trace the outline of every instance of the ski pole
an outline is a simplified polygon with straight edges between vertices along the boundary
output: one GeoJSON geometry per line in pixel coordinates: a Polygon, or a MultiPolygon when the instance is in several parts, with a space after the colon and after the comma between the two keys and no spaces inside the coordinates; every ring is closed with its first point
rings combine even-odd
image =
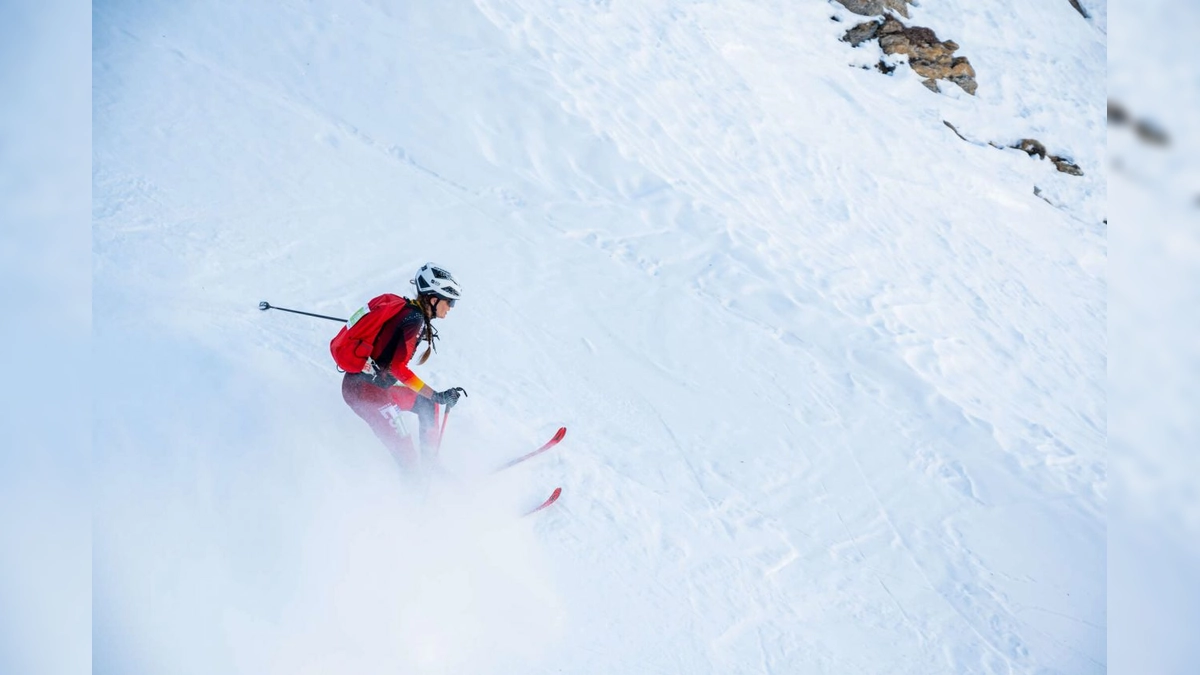
{"type": "Polygon", "coordinates": [[[446,426],[452,406],[447,406],[442,418],[442,422],[439,431],[439,435],[437,441],[437,447],[435,453],[440,456],[440,449],[446,426]]]}
{"type": "Polygon", "coordinates": [[[318,314],[275,306],[270,305],[268,301],[261,301],[259,304],[259,309],[264,311],[272,309],[309,316],[343,323],[347,322],[347,319],[340,318],[318,314]]]}

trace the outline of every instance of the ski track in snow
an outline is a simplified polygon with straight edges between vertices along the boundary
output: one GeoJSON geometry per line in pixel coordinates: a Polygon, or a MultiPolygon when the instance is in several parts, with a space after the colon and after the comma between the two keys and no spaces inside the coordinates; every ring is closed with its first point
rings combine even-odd
{"type": "Polygon", "coordinates": [[[1098,672],[1105,670],[1104,559],[1105,297],[1101,120],[1103,38],[1085,21],[1053,56],[1077,67],[1064,85],[1021,61],[1054,50],[1025,25],[1072,15],[1022,1],[1000,15],[957,3],[914,8],[914,19],[961,43],[981,74],[980,98],[929,94],[904,67],[891,78],[850,67],[877,57],[836,40],[855,18],[834,4],[652,2],[636,4],[482,0],[423,9],[371,2],[145,13],[108,5],[95,10],[95,312],[100,345],[116,345],[145,321],[160,328],[183,386],[151,404],[115,387],[98,439],[106,522],[97,528],[104,583],[135,592],[100,614],[146,640],[124,656],[160,665],[194,626],[159,610],[136,579],[215,590],[208,598],[183,593],[182,611],[237,616],[241,632],[201,639],[210,672],[338,671],[385,672],[683,672],[975,673],[1098,672]],[[442,351],[421,375],[472,392],[449,426],[445,462],[465,475],[526,450],[559,422],[572,429],[561,447],[467,499],[466,507],[563,484],[563,499],[500,545],[482,533],[494,522],[416,529],[393,503],[394,478],[371,436],[342,405],[324,347],[337,326],[254,311],[257,300],[344,315],[376,292],[406,290],[411,269],[430,258],[456,270],[471,295],[442,327],[442,351]],[[1088,175],[1068,178],[1019,154],[960,142],[941,122],[951,118],[976,136],[1035,133],[1071,146],[1088,175]],[[294,582],[246,592],[246,574],[268,560],[294,582]],[[1031,194],[1035,183],[1072,208],[1055,210],[1031,194]],[[163,478],[178,495],[148,494],[142,479],[163,478]],[[276,525],[275,555],[251,543],[276,525]],[[170,506],[151,518],[131,506],[149,500],[170,506]],[[387,575],[389,568],[432,581],[425,588],[387,575]],[[157,412],[147,431],[121,419],[157,412]],[[1021,91],[1004,79],[1014,69],[1027,78],[1021,91]],[[237,401],[238,426],[219,403],[237,401]],[[182,410],[205,411],[203,430],[182,410]],[[147,537],[117,537],[118,525],[147,537]]]}

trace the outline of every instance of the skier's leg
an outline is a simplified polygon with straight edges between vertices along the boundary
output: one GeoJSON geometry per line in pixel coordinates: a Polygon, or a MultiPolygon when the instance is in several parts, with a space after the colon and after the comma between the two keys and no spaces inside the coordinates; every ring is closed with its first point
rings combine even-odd
{"type": "Polygon", "coordinates": [[[401,387],[393,387],[390,393],[392,401],[403,410],[410,411],[417,416],[418,430],[420,441],[421,456],[426,463],[436,462],[436,451],[438,447],[437,406],[428,398],[419,396],[414,391],[401,387]]]}
{"type": "Polygon", "coordinates": [[[393,401],[388,390],[377,387],[364,378],[355,374],[348,373],[343,380],[342,393],[345,401],[357,415],[365,421],[403,470],[416,469],[418,458],[412,439],[403,422],[403,409],[393,401]]]}

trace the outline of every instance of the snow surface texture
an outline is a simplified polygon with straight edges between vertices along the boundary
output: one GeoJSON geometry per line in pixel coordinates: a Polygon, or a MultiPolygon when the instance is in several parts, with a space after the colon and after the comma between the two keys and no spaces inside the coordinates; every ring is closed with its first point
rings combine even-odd
{"type": "Polygon", "coordinates": [[[1105,671],[1105,15],[1085,21],[1068,3],[930,1],[912,9],[912,21],[956,41],[978,71],[979,95],[930,93],[907,67],[888,77],[860,67],[880,60],[878,45],[854,49],[837,39],[858,17],[824,2],[555,2],[528,0],[400,4],[319,0],[311,3],[97,4],[94,13],[94,323],[100,382],[96,410],[95,653],[96,673],[1077,673],[1105,671]],[[455,271],[468,296],[440,326],[441,350],[419,373],[436,387],[464,386],[471,395],[450,417],[443,457],[453,475],[418,500],[367,429],[344,405],[326,345],[337,324],[256,309],[258,300],[344,317],[377,292],[406,292],[413,270],[430,259],[455,271]],[[561,423],[571,428],[561,450],[491,481],[482,472],[539,444],[561,423]],[[1034,136],[1084,168],[1076,178],[1000,145],[1034,136]],[[562,484],[561,502],[534,520],[511,517],[562,484]]]}

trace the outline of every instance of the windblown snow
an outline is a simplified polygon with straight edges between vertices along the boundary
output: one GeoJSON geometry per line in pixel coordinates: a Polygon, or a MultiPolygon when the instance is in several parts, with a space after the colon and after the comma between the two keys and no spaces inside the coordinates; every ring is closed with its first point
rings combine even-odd
{"type": "Polygon", "coordinates": [[[976,97],[945,81],[935,94],[905,64],[884,76],[876,42],[853,48],[838,38],[861,18],[835,2],[785,1],[313,0],[304,2],[94,3],[94,315],[96,366],[95,673],[1092,673],[1105,671],[1106,332],[1105,18],[1102,5],[1083,17],[1065,0],[926,0],[904,20],[955,42],[977,71],[976,97]],[[446,473],[422,491],[405,480],[369,430],[344,404],[328,347],[337,323],[256,308],[260,302],[345,317],[379,292],[407,293],[414,270],[431,260],[461,280],[466,296],[439,325],[439,352],[417,372],[437,389],[462,385],[470,395],[449,416],[442,452],[446,473]],[[558,449],[493,478],[486,470],[540,445],[561,424],[570,430],[558,449]],[[1009,146],[1034,137],[1084,170],[1075,177],[1009,146]],[[560,485],[561,501],[533,518],[515,517],[560,485]]]}

